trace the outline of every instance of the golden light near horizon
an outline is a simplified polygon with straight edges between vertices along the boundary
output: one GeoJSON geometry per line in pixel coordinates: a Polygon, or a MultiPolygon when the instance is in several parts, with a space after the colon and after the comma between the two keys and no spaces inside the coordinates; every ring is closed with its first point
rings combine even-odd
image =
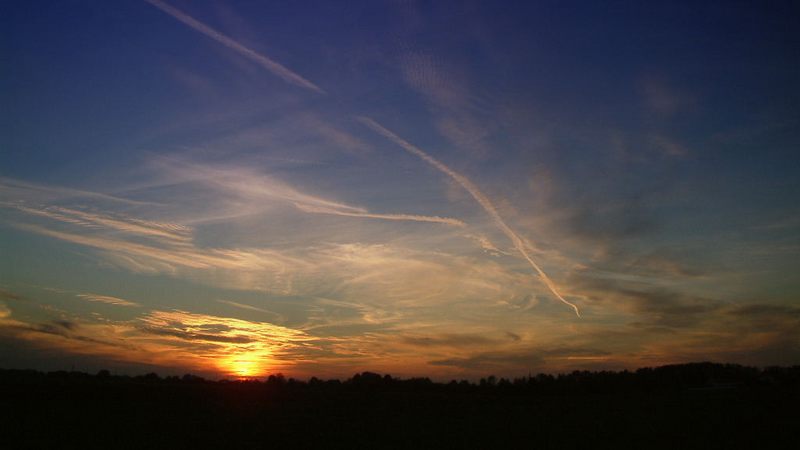
{"type": "Polygon", "coordinates": [[[236,355],[236,356],[223,361],[220,368],[225,372],[239,378],[251,378],[265,375],[268,370],[268,365],[263,361],[262,357],[250,355],[236,355]]]}
{"type": "Polygon", "coordinates": [[[214,370],[220,373],[224,376],[228,376],[240,379],[247,379],[265,376],[274,371],[274,369],[279,363],[275,358],[274,350],[270,348],[268,343],[263,343],[259,342],[254,345],[233,345],[229,348],[223,351],[231,353],[214,361],[214,370]]]}
{"type": "Polygon", "coordinates": [[[203,343],[202,356],[195,359],[195,368],[238,378],[248,378],[266,375],[277,363],[281,352],[295,347],[309,339],[302,331],[287,328],[264,322],[254,322],[226,317],[193,314],[182,311],[156,311],[149,314],[141,321],[146,323],[150,332],[168,337],[166,342],[180,343],[188,341],[203,343]]]}

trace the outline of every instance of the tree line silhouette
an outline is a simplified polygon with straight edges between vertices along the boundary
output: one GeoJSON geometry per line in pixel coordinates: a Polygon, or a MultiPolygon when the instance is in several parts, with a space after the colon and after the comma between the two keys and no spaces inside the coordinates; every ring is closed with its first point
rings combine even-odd
{"type": "Polygon", "coordinates": [[[800,366],[783,367],[775,366],[759,368],[733,364],[702,362],[641,368],[634,371],[575,371],[555,375],[542,373],[510,379],[490,375],[475,382],[464,379],[445,382],[436,382],[426,377],[417,377],[404,379],[367,371],[359,373],[345,380],[333,379],[323,380],[313,376],[307,380],[287,378],[282,373],[272,374],[266,377],[246,377],[235,379],[210,380],[193,374],[162,377],[153,372],[137,376],[115,375],[107,370],[101,370],[94,375],[78,371],[63,371],[43,372],[32,370],[0,369],[0,382],[20,384],[50,382],[99,383],[203,384],[229,385],[233,384],[260,385],[273,389],[344,389],[440,390],[448,392],[483,390],[506,391],[512,393],[535,392],[577,393],[667,390],[678,389],[710,390],[760,386],[782,386],[787,387],[800,385],[800,366]]]}
{"type": "Polygon", "coordinates": [[[0,420],[5,448],[350,448],[594,448],[789,448],[800,439],[800,366],[759,368],[707,362],[644,368],[633,371],[575,371],[558,375],[540,374],[509,379],[490,376],[475,381],[461,380],[438,382],[423,377],[402,379],[365,371],[343,380],[313,378],[300,380],[275,374],[260,378],[224,380],[209,380],[191,374],[163,377],[153,373],[136,376],[116,375],[106,370],[93,374],[71,371],[0,370],[0,420]]]}

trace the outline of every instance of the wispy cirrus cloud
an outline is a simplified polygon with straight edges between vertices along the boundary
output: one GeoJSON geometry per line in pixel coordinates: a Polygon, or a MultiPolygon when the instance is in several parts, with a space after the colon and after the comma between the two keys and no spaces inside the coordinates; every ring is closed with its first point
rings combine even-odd
{"type": "Polygon", "coordinates": [[[239,289],[248,289],[287,293],[291,291],[291,281],[292,273],[299,270],[307,263],[301,259],[288,256],[278,251],[267,249],[204,249],[192,246],[168,246],[143,244],[106,236],[81,234],[54,230],[39,225],[12,223],[13,226],[26,231],[101,250],[106,261],[135,272],[152,273],[164,273],[180,276],[186,276],[199,281],[239,289]],[[209,273],[215,275],[209,279],[209,273]]]}
{"type": "Polygon", "coordinates": [[[370,212],[364,207],[350,205],[299,191],[274,177],[262,174],[248,168],[233,166],[224,167],[175,159],[161,158],[156,165],[163,175],[165,183],[188,182],[200,183],[224,190],[228,194],[247,200],[246,214],[258,210],[258,205],[267,200],[277,200],[291,204],[299,210],[307,213],[335,215],[344,217],[365,218],[384,220],[438,223],[458,227],[466,227],[463,221],[454,218],[411,214],[394,214],[370,212]]]}
{"type": "Polygon", "coordinates": [[[350,217],[357,217],[399,221],[407,221],[422,222],[439,223],[459,227],[466,227],[466,223],[458,219],[435,216],[428,216],[404,214],[383,214],[364,212],[357,212],[345,211],[309,205],[295,204],[297,208],[305,212],[321,214],[326,214],[350,217]]]}
{"type": "Polygon", "coordinates": [[[34,183],[12,178],[0,176],[0,194],[7,198],[26,198],[45,202],[72,199],[85,198],[114,203],[136,206],[141,206],[154,205],[154,202],[143,201],[116,196],[98,192],[39,183],[34,183]]]}
{"type": "Polygon", "coordinates": [[[415,90],[423,95],[430,107],[435,125],[440,134],[461,149],[469,149],[484,153],[483,141],[490,137],[496,126],[491,115],[486,113],[482,100],[470,88],[468,80],[464,73],[447,64],[440,58],[436,58],[434,54],[420,51],[405,51],[400,58],[400,70],[407,84],[415,90]]]}
{"type": "MultiPolygon", "coordinates": [[[[263,244],[212,246],[198,242],[196,229],[171,221],[135,218],[127,214],[80,210],[75,207],[35,207],[14,203],[12,209],[22,215],[10,218],[6,223],[18,229],[90,248],[104,265],[140,274],[164,274],[223,288],[286,295],[305,295],[320,296],[372,308],[373,313],[358,314],[355,320],[372,324],[382,313],[375,309],[377,302],[429,305],[480,299],[490,302],[518,295],[517,290],[531,288],[511,271],[492,261],[483,261],[453,252],[410,247],[400,242],[377,245],[361,243],[359,234],[351,232],[349,227],[335,228],[316,242],[300,240],[295,244],[276,247],[263,244]]],[[[364,209],[298,192],[279,182],[245,171],[219,172],[200,170],[189,173],[168,172],[178,184],[195,180],[215,186],[224,185],[223,190],[242,199],[244,203],[261,203],[270,199],[305,208],[328,208],[336,215],[375,216],[393,222],[397,220],[440,223],[461,228],[464,223],[454,219],[433,216],[389,215],[373,214],[364,209]]],[[[228,197],[214,194],[203,197],[211,210],[228,197]]],[[[330,321],[316,321],[308,326],[331,325],[330,321]]],[[[288,231],[302,237],[305,232],[294,227],[288,231]]],[[[437,233],[428,238],[420,236],[413,239],[436,239],[437,233]]]]}
{"type": "Polygon", "coordinates": [[[219,303],[235,307],[236,308],[248,311],[253,311],[269,315],[280,322],[286,319],[283,315],[267,309],[251,305],[233,301],[227,300],[217,300],[219,303]]]}
{"type": "Polygon", "coordinates": [[[664,77],[646,77],[640,84],[641,95],[645,105],[650,111],[665,117],[674,115],[683,110],[689,108],[696,106],[696,99],[687,93],[677,88],[662,78],[664,77]]]}
{"type": "Polygon", "coordinates": [[[135,302],[117,297],[105,295],[101,295],[89,293],[83,294],[77,294],[77,296],[88,301],[95,302],[103,303],[112,305],[128,307],[140,307],[141,305],[135,302]]]}
{"type": "Polygon", "coordinates": [[[118,214],[116,216],[56,206],[50,206],[35,208],[16,203],[0,203],[0,206],[10,207],[31,215],[43,217],[70,224],[96,229],[104,229],[153,238],[163,239],[177,243],[186,243],[191,240],[191,229],[179,224],[144,220],[125,216],[118,214]]]}

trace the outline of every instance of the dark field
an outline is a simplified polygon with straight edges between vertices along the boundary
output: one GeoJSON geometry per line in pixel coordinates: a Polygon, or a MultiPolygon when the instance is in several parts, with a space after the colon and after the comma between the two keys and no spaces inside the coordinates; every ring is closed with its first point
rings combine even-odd
{"type": "Polygon", "coordinates": [[[555,377],[542,375],[514,380],[486,379],[477,384],[459,383],[439,384],[426,379],[399,380],[365,372],[345,381],[296,381],[274,376],[265,381],[213,382],[189,376],[162,379],[156,376],[124,377],[66,372],[0,371],[0,401],[3,448],[439,448],[630,449],[669,448],[795,448],[800,437],[800,367],[757,370],[739,366],[702,363],[626,372],[579,372],[555,377]]]}

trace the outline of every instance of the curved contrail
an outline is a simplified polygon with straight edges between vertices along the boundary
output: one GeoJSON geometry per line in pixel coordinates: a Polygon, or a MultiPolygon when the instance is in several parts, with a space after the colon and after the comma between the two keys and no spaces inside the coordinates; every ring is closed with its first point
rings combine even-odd
{"type": "Polygon", "coordinates": [[[522,240],[503,220],[490,200],[481,192],[477,186],[464,176],[454,171],[447,166],[417,147],[401,138],[373,120],[366,117],[358,117],[358,120],[376,132],[392,141],[410,153],[415,155],[456,181],[471,195],[490,216],[503,233],[510,239],[517,250],[529,263],[539,275],[543,282],[548,288],[561,302],[572,307],[578,317],[580,317],[580,312],[577,306],[563,298],[552,281],[533,259],[529,255],[522,240]]]}

